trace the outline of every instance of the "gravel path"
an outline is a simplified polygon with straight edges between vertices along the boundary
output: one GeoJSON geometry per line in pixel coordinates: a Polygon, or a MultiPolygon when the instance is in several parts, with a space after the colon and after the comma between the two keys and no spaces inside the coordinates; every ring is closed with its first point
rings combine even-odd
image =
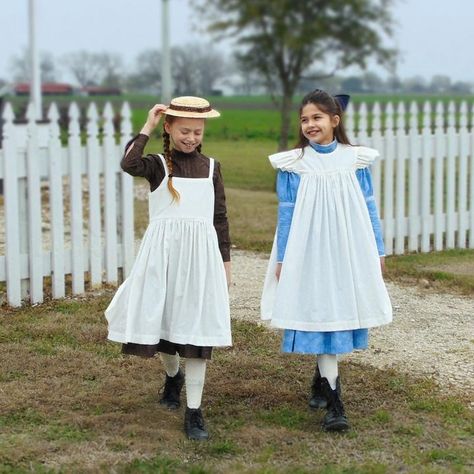
{"type": "MultiPolygon", "coordinates": [[[[463,392],[473,399],[474,391],[474,298],[445,294],[437,294],[417,287],[413,288],[387,283],[394,310],[394,320],[392,324],[371,330],[369,350],[344,356],[344,360],[353,360],[379,368],[392,368],[417,375],[431,377],[437,381],[444,390],[452,389],[463,392]]],[[[232,317],[267,324],[260,321],[259,306],[264,277],[267,265],[267,256],[259,254],[234,250],[232,254],[233,264],[233,282],[230,293],[232,317]]]]}

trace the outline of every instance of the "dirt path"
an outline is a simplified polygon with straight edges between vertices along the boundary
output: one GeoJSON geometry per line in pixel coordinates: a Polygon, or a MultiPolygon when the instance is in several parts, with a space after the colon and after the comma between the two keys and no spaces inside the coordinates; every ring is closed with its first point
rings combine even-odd
{"type": "MultiPolygon", "coordinates": [[[[411,288],[390,283],[388,287],[394,310],[394,322],[389,325],[371,330],[369,350],[344,356],[344,360],[353,360],[379,368],[394,368],[401,371],[434,378],[447,391],[451,389],[463,392],[473,398],[474,390],[474,299],[460,296],[434,293],[417,288],[411,288]]],[[[259,306],[262,287],[268,259],[263,255],[241,251],[233,251],[233,282],[231,290],[231,309],[233,317],[260,322],[259,306]]]]}

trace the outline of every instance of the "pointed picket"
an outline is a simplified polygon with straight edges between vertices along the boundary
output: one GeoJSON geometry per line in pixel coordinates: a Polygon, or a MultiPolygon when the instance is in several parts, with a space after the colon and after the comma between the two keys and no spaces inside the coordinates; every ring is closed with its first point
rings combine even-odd
{"type": "Polygon", "coordinates": [[[93,287],[101,286],[102,280],[102,240],[101,217],[100,175],[101,163],[99,159],[100,155],[100,146],[98,137],[99,131],[99,114],[95,103],[91,103],[87,110],[87,123],[86,127],[87,143],[86,147],[89,202],[89,226],[88,231],[89,253],[88,258],[89,262],[90,282],[93,287]]]}
{"type": "Polygon", "coordinates": [[[59,119],[59,112],[55,103],[52,103],[48,110],[49,128],[49,139],[48,143],[49,161],[49,190],[50,212],[51,252],[52,288],[52,293],[54,298],[60,298],[65,296],[65,263],[64,240],[64,225],[63,176],[63,167],[61,149],[59,119]]]}
{"type": "Polygon", "coordinates": [[[407,136],[405,130],[404,122],[405,112],[405,104],[399,101],[397,108],[396,119],[395,123],[397,132],[396,137],[396,153],[397,157],[396,164],[396,192],[395,215],[396,224],[395,249],[395,254],[403,254],[405,251],[405,240],[407,225],[405,215],[405,194],[406,184],[405,186],[406,161],[408,150],[407,136]]]}
{"type": "Polygon", "coordinates": [[[450,101],[448,106],[447,127],[447,169],[446,184],[447,182],[446,195],[446,212],[447,216],[446,231],[446,248],[451,249],[455,247],[455,241],[456,221],[455,217],[456,181],[456,161],[457,161],[459,141],[456,129],[455,106],[453,101],[450,101]]]}
{"type": "MultiPolygon", "coordinates": [[[[130,273],[134,259],[134,217],[133,194],[133,178],[127,173],[121,173],[121,212],[122,220],[121,225],[123,266],[123,278],[126,278],[130,273]]],[[[122,151],[125,147],[132,135],[131,109],[127,101],[122,105],[121,114],[120,141],[122,151]]]]}
{"type": "Polygon", "coordinates": [[[409,118],[409,133],[408,131],[409,139],[409,181],[408,186],[409,198],[408,203],[409,207],[408,228],[409,232],[408,241],[408,251],[419,251],[420,219],[420,212],[419,208],[420,204],[419,170],[420,164],[420,136],[418,130],[418,109],[416,101],[412,101],[410,105],[409,118]]]}
{"type": "Polygon", "coordinates": [[[83,293],[85,288],[84,281],[84,270],[83,215],[82,192],[82,156],[80,130],[80,109],[74,101],[69,108],[69,127],[68,132],[69,166],[70,202],[71,210],[70,214],[71,226],[71,246],[72,290],[73,294],[83,293]]]}
{"type": "Polygon", "coordinates": [[[42,228],[41,197],[41,188],[39,167],[38,146],[38,129],[36,121],[36,114],[34,106],[31,102],[28,106],[26,115],[27,119],[27,207],[28,214],[27,221],[28,234],[29,278],[30,301],[33,303],[41,303],[43,300],[43,273],[42,228]]]}
{"type": "Polygon", "coordinates": [[[392,101],[386,104],[385,113],[385,127],[384,142],[385,146],[383,151],[384,155],[384,182],[383,193],[384,197],[383,216],[384,231],[385,251],[386,255],[390,255],[393,253],[394,225],[394,170],[395,148],[394,123],[394,111],[392,101]]]}
{"type": "Polygon", "coordinates": [[[458,140],[459,152],[457,202],[457,237],[456,248],[466,248],[467,244],[468,218],[467,214],[468,206],[468,171],[469,149],[469,143],[470,139],[468,129],[467,105],[465,101],[460,104],[459,115],[459,123],[458,140]]]}
{"type": "Polygon", "coordinates": [[[420,205],[421,219],[421,252],[429,252],[431,245],[430,239],[431,233],[431,175],[432,177],[431,167],[433,152],[433,141],[431,129],[431,103],[427,100],[423,107],[423,123],[421,141],[421,153],[422,157],[421,166],[421,201],[420,205]]]}
{"type": "Polygon", "coordinates": [[[3,120],[2,134],[4,201],[5,225],[5,267],[7,290],[7,301],[10,306],[16,307],[21,305],[22,296],[21,291],[20,256],[20,245],[19,238],[20,232],[18,195],[19,197],[17,165],[17,147],[15,129],[13,122],[15,118],[11,105],[8,101],[4,107],[2,116],[3,120]]]}
{"type": "Polygon", "coordinates": [[[104,109],[103,114],[104,125],[103,126],[104,133],[103,140],[104,181],[104,198],[105,202],[104,211],[105,235],[106,244],[105,251],[105,263],[106,281],[109,283],[116,283],[118,279],[118,275],[117,266],[118,262],[117,253],[118,248],[117,239],[117,173],[116,152],[113,120],[114,114],[111,104],[107,102],[104,109]]]}

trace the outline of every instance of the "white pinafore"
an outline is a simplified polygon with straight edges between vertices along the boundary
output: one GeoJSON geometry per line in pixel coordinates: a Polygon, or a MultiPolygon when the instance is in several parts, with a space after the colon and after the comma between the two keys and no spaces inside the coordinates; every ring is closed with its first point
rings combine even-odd
{"type": "Polygon", "coordinates": [[[213,182],[214,160],[210,159],[209,174],[208,178],[173,178],[173,185],[180,195],[179,201],[173,201],[167,186],[169,172],[164,159],[160,155],[166,175],[158,188],[149,194],[149,225],[145,233],[130,275],[119,288],[105,313],[109,326],[108,338],[116,342],[145,344],[150,345],[166,340],[174,343],[201,346],[231,346],[230,316],[228,292],[224,267],[213,222],[214,208],[214,189],[213,182]]]}
{"type": "Polygon", "coordinates": [[[275,238],[265,281],[261,303],[262,319],[271,319],[272,326],[287,329],[321,332],[340,331],[373,327],[389,323],[392,319],[392,307],[382,276],[377,248],[366,203],[356,177],[356,169],[366,167],[372,163],[378,155],[377,151],[369,148],[340,145],[331,154],[319,154],[311,147],[278,153],[269,157],[274,168],[296,173],[301,177],[283,264],[279,281],[275,277],[277,258],[277,242],[275,238]]]}

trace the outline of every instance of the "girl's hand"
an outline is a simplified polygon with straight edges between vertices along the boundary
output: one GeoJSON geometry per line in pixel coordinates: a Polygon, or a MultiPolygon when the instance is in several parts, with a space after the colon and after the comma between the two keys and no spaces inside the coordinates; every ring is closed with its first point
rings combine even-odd
{"type": "Polygon", "coordinates": [[[385,272],[385,257],[380,257],[380,262],[382,274],[386,273],[385,272]]]}
{"type": "Polygon", "coordinates": [[[276,268],[275,275],[278,281],[280,278],[280,276],[282,267],[282,263],[280,262],[278,262],[276,268]]]}
{"type": "Polygon", "coordinates": [[[229,260],[228,262],[224,262],[224,266],[226,275],[226,277],[228,288],[230,288],[231,284],[231,263],[229,260]]]}
{"type": "Polygon", "coordinates": [[[156,104],[149,110],[147,120],[140,133],[144,134],[149,136],[158,125],[161,119],[162,114],[168,107],[163,104],[156,104]]]}

